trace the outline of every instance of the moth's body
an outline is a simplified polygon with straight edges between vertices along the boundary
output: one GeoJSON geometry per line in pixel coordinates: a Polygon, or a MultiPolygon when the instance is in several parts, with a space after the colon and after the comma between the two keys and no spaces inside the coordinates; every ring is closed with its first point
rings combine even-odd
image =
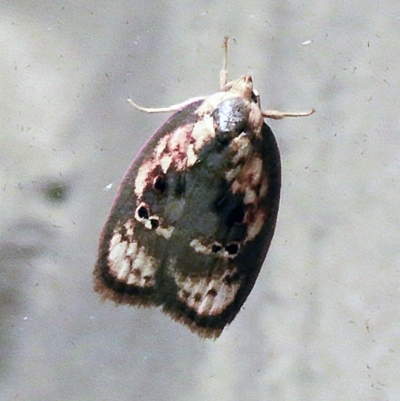
{"type": "Polygon", "coordinates": [[[98,262],[95,271],[95,290],[119,303],[137,305],[160,306],[174,318],[188,325],[191,330],[204,337],[218,337],[225,326],[233,320],[253,287],[269,247],[274,231],[278,211],[281,175],[279,151],[273,133],[263,121],[267,114],[261,110],[250,76],[244,75],[233,83],[222,85],[223,90],[207,98],[197,99],[179,106],[177,111],[150,139],[126,173],[101,237],[98,262]]]}

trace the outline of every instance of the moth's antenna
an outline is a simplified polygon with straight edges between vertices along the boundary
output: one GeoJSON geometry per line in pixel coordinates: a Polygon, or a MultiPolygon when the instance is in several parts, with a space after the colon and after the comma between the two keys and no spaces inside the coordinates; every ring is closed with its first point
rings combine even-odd
{"type": "Polygon", "coordinates": [[[227,77],[228,73],[227,68],[228,48],[228,36],[225,36],[224,39],[223,45],[224,51],[223,64],[222,69],[220,73],[220,90],[224,92],[227,82],[227,77]]]}
{"type": "Polygon", "coordinates": [[[274,110],[266,110],[262,111],[262,114],[264,118],[268,118],[278,120],[282,119],[286,117],[306,117],[311,115],[315,113],[316,111],[314,108],[309,111],[303,112],[282,112],[274,110]]]}

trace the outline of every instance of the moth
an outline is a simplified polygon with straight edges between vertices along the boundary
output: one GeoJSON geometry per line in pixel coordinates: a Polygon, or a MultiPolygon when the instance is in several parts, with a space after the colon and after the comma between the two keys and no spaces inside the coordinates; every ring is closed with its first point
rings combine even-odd
{"type": "Polygon", "coordinates": [[[97,262],[94,272],[94,289],[105,299],[109,299],[117,303],[139,306],[161,306],[162,310],[200,336],[206,338],[217,338],[238,313],[252,289],[268,251],[274,232],[279,204],[281,181],[280,155],[275,137],[263,119],[308,116],[315,110],[303,113],[287,113],[261,110],[259,95],[253,87],[252,76],[244,75],[232,82],[227,82],[227,38],[224,39],[224,66],[220,75],[220,91],[208,97],[195,98],[169,108],[149,109],[130,102],[136,109],[150,113],[175,112],[152,136],[132,163],[124,177],[101,235],[97,262]]]}

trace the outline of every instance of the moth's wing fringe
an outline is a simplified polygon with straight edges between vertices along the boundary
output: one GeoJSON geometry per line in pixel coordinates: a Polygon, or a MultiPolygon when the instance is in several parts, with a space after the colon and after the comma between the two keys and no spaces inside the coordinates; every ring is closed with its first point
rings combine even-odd
{"type": "MultiPolygon", "coordinates": [[[[155,302],[153,298],[145,298],[139,295],[135,296],[126,292],[115,291],[115,289],[104,284],[104,278],[101,274],[97,272],[94,278],[94,291],[100,295],[102,302],[108,301],[113,301],[116,306],[124,305],[140,307],[157,307],[161,305],[155,302]]],[[[200,337],[204,339],[211,339],[216,340],[221,334],[224,328],[211,328],[199,326],[192,320],[182,314],[169,309],[168,310],[163,308],[163,312],[175,321],[183,324],[200,337]]]]}
{"type": "Polygon", "coordinates": [[[121,291],[116,291],[115,288],[109,286],[105,284],[105,280],[100,273],[96,273],[94,279],[94,291],[100,295],[102,302],[109,300],[114,302],[117,306],[122,305],[126,305],[140,307],[156,307],[160,305],[159,303],[156,303],[152,297],[143,297],[143,295],[134,295],[127,292],[121,291]]]}
{"type": "Polygon", "coordinates": [[[223,330],[226,326],[222,328],[218,328],[199,326],[191,319],[180,313],[175,312],[172,310],[167,310],[163,308],[163,312],[169,316],[173,320],[179,323],[183,324],[192,332],[196,334],[200,337],[204,339],[210,339],[215,340],[221,335],[223,330]]]}

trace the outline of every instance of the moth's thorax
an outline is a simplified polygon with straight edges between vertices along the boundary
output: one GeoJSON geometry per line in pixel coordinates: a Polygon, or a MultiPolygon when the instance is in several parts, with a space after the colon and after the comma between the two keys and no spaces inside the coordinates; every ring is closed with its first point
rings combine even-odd
{"type": "Polygon", "coordinates": [[[239,117],[234,115],[240,113],[246,118],[246,124],[248,127],[248,131],[252,131],[256,137],[259,137],[264,121],[262,111],[257,101],[257,97],[254,95],[252,77],[248,75],[244,75],[237,80],[226,85],[226,91],[216,93],[205,99],[202,105],[197,109],[196,113],[200,118],[205,119],[207,115],[212,115],[218,109],[224,109],[225,116],[225,120],[230,121],[234,121],[239,117]]]}

